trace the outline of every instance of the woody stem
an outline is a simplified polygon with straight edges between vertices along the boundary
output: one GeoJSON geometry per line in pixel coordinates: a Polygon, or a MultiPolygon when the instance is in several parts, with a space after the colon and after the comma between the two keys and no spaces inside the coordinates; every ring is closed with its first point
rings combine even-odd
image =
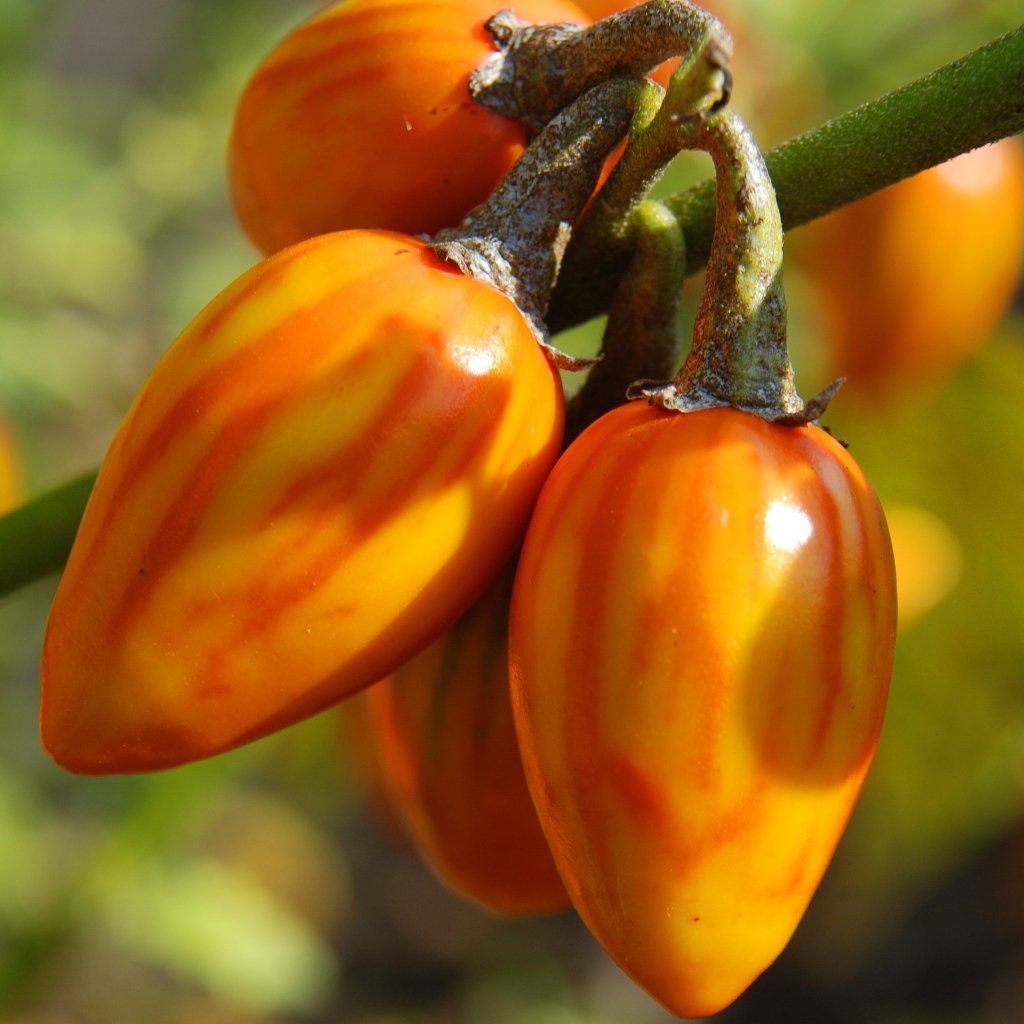
{"type": "Polygon", "coordinates": [[[533,128],[539,128],[576,97],[608,78],[641,76],[666,60],[689,54],[708,37],[716,38],[726,63],[732,50],[731,38],[723,25],[711,14],[687,0],[652,0],[608,17],[588,27],[565,24],[533,26],[518,20],[510,9],[498,12],[486,24],[499,49],[471,76],[470,91],[475,101],[494,111],[523,121],[533,128]]]}
{"type": "MultiPolygon", "coordinates": [[[[789,230],[896,182],[970,150],[1024,130],[1024,29],[1023,25],[935,71],[806,132],[769,152],[765,157],[778,197],[784,230],[789,230]]],[[[629,262],[629,253],[603,239],[576,238],[566,254],[565,267],[547,319],[553,334],[603,312],[629,262]]],[[[688,275],[701,271],[708,259],[715,222],[716,182],[708,181],[666,200],[687,236],[688,275]]]]}
{"type": "Polygon", "coordinates": [[[539,341],[559,365],[572,368],[575,363],[549,347],[544,318],[572,226],[592,194],[607,155],[622,139],[646,85],[640,80],[621,78],[602,83],[573,102],[536,137],[488,200],[470,212],[458,227],[438,233],[433,247],[442,257],[455,263],[466,273],[490,283],[509,296],[532,325],[539,341]]]}

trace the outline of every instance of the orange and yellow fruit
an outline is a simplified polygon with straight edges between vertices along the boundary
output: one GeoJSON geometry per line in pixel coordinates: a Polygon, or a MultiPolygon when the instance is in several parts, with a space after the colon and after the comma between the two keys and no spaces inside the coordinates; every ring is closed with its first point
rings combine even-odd
{"type": "Polygon", "coordinates": [[[285,251],[248,272],[211,303],[168,350],[135,401],[106,456],[51,611],[43,651],[41,724],[44,745],[57,762],[77,772],[104,773],[164,768],[218,753],[304,718],[384,677],[429,643],[460,616],[510,558],[560,444],[564,411],[560,385],[522,314],[504,294],[445,263],[420,241],[394,233],[356,231],[319,237],[285,251]]]}
{"type": "MultiPolygon", "coordinates": [[[[469,76],[496,48],[483,24],[501,7],[490,0],[346,0],[332,5],[293,31],[263,60],[246,87],[236,111],[229,152],[232,196],[240,221],[256,245],[267,253],[321,233],[350,228],[383,228],[418,235],[457,225],[472,208],[484,201],[526,147],[526,130],[520,122],[492,112],[470,99],[469,76]]],[[[587,17],[568,0],[525,0],[515,5],[515,14],[525,21],[587,23],[587,17]]]]}
{"type": "Polygon", "coordinates": [[[852,457],[818,427],[782,427],[728,408],[680,415],[634,402],[597,420],[564,454],[544,486],[527,535],[516,578],[510,630],[513,706],[528,781],[559,870],[578,912],[621,967],[665,1006],[681,1016],[711,1015],[730,1003],[771,963],[787,943],[821,878],[852,809],[878,742],[892,664],[896,611],[892,552],[880,505],[852,457]]]}
{"type": "Polygon", "coordinates": [[[464,618],[425,651],[367,692],[374,737],[388,791],[425,857],[453,888],[496,913],[515,916],[552,912],[568,906],[568,899],[543,834],[525,780],[516,739],[509,696],[507,652],[509,581],[502,578],[464,618]]]}

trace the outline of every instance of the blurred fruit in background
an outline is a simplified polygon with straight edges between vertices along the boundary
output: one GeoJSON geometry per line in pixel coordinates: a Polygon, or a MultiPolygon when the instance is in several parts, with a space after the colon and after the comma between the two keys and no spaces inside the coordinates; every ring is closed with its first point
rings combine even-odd
{"type": "Polygon", "coordinates": [[[396,807],[430,865],[455,889],[498,914],[517,916],[548,913],[566,908],[569,902],[544,837],[525,781],[515,734],[509,693],[507,640],[510,579],[501,578],[463,619],[430,647],[367,693],[384,779],[396,807]]]}
{"type": "Polygon", "coordinates": [[[802,231],[799,250],[823,297],[828,357],[832,375],[848,377],[847,391],[877,403],[889,402],[942,379],[984,343],[1006,312],[1019,282],[1024,255],[1024,146],[1014,137],[961,156],[828,215],[802,231]]]}
{"type": "Polygon", "coordinates": [[[21,499],[24,486],[23,473],[19,454],[13,433],[9,425],[0,416],[0,516],[15,507],[21,499]]]}
{"type": "Polygon", "coordinates": [[[962,568],[962,555],[960,546],[954,534],[940,518],[925,509],[909,505],[892,505],[885,510],[895,559],[899,615],[898,625],[901,632],[922,617],[949,594],[957,584],[962,568]]]}

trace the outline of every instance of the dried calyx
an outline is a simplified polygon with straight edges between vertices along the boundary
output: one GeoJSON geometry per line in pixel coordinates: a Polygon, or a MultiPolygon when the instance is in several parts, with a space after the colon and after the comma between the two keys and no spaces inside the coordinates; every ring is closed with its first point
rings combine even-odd
{"type": "Polygon", "coordinates": [[[559,114],[535,139],[489,199],[470,213],[459,227],[438,233],[433,250],[468,274],[488,282],[512,298],[532,326],[540,344],[559,368],[580,369],[594,361],[573,359],[549,345],[544,318],[572,226],[592,194],[606,157],[625,135],[638,99],[649,84],[636,79],[613,79],[592,89],[559,114]]]}
{"type": "Polygon", "coordinates": [[[638,381],[629,389],[629,398],[644,397],[668,409],[684,412],[723,406],[731,406],[783,425],[801,425],[820,417],[843,381],[839,380],[806,403],[797,392],[786,342],[786,312],[782,281],[783,232],[774,190],[762,156],[748,129],[736,114],[727,112],[694,123],[693,146],[708,152],[714,161],[717,180],[717,211],[715,233],[690,353],[678,376],[672,382],[638,381]]]}
{"type": "Polygon", "coordinates": [[[563,24],[533,26],[518,20],[510,9],[501,11],[486,22],[498,48],[471,77],[470,88],[474,100],[489,109],[520,120],[536,131],[575,98],[597,84],[610,78],[643,75],[668,59],[689,55],[709,37],[717,39],[726,63],[732,51],[732,41],[725,27],[708,12],[685,0],[652,0],[608,17],[588,27],[563,24]]]}

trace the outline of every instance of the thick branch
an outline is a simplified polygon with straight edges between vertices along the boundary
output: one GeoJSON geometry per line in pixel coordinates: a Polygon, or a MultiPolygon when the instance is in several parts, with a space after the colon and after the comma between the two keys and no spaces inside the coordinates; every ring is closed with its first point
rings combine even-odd
{"type": "MultiPolygon", "coordinates": [[[[780,146],[767,155],[767,164],[775,187],[785,228],[793,228],[913,174],[997,139],[1024,131],[1024,25],[953,63],[780,146]]],[[[83,477],[39,497],[0,520],[0,595],[57,570],[66,558],[91,485],[91,477],[83,477]]],[[[570,245],[548,322],[553,330],[566,328],[605,311],[630,257],[627,246],[611,264],[570,245]]],[[[668,201],[687,237],[687,269],[694,274],[706,264],[714,227],[714,182],[708,182],[668,201]]]]}
{"type": "MultiPolygon", "coordinates": [[[[1024,30],[1023,26],[926,76],[805,133],[765,154],[777,197],[786,231],[964,152],[1024,130],[1024,30]]],[[[552,334],[604,312],[618,280],[629,264],[628,241],[603,240],[600,247],[570,244],[548,317],[552,334]]],[[[715,184],[713,179],[666,201],[683,226],[687,245],[688,273],[698,273],[707,263],[715,220],[715,184]]]]}

